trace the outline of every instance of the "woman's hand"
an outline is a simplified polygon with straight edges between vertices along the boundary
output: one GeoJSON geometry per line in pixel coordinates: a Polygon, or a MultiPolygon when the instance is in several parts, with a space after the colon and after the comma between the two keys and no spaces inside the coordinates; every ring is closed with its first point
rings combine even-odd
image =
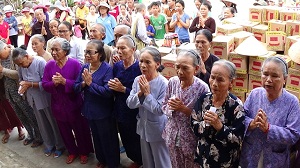
{"type": "Polygon", "coordinates": [[[113,55],[113,63],[115,63],[121,61],[120,57],[117,55],[113,55]]]}
{"type": "Polygon", "coordinates": [[[218,115],[214,112],[208,111],[204,114],[204,118],[203,116],[205,122],[209,124],[213,127],[218,131],[220,131],[222,129],[223,125],[220,120],[218,115]]]}
{"type": "Polygon", "coordinates": [[[18,84],[22,87],[21,88],[18,92],[20,94],[24,94],[27,90],[28,88],[32,86],[32,83],[30,82],[24,81],[22,81],[18,84]]]}
{"type": "Polygon", "coordinates": [[[113,90],[119,92],[121,92],[125,93],[126,91],[126,87],[123,86],[121,82],[120,82],[118,78],[113,78],[115,79],[111,79],[108,83],[109,88],[113,90]]]}
{"type": "Polygon", "coordinates": [[[145,96],[149,95],[150,93],[150,86],[148,81],[145,76],[146,75],[141,75],[141,76],[138,82],[139,84],[140,89],[141,91],[144,95],[145,96]]]}
{"type": "Polygon", "coordinates": [[[251,130],[256,129],[254,128],[259,128],[261,131],[266,132],[269,130],[269,124],[267,120],[267,116],[265,112],[261,109],[260,108],[256,115],[254,119],[251,122],[248,129],[251,130]]]}
{"type": "Polygon", "coordinates": [[[66,79],[59,73],[57,71],[55,75],[53,75],[52,80],[56,87],[57,86],[60,84],[65,85],[66,83],[66,79]]]}
{"type": "Polygon", "coordinates": [[[86,68],[85,68],[82,74],[83,81],[84,81],[86,85],[90,86],[92,82],[92,77],[91,72],[90,74],[86,68]]]}

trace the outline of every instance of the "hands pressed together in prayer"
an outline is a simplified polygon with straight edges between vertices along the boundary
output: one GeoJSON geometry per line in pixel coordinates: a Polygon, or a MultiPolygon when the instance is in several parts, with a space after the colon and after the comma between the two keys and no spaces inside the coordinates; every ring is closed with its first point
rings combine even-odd
{"type": "Polygon", "coordinates": [[[251,122],[249,126],[249,130],[254,130],[252,129],[258,128],[265,133],[267,133],[269,129],[269,124],[267,120],[267,116],[265,112],[261,109],[259,109],[259,110],[255,117],[251,122]]]}
{"type": "Polygon", "coordinates": [[[138,94],[138,96],[142,96],[142,95],[146,96],[150,94],[150,86],[148,81],[145,76],[146,75],[141,75],[141,76],[138,82],[139,84],[140,90],[138,94]]]}
{"type": "Polygon", "coordinates": [[[60,84],[65,85],[66,84],[66,80],[60,73],[56,72],[56,74],[52,76],[52,81],[56,87],[57,86],[60,84]]]}
{"type": "Polygon", "coordinates": [[[85,85],[84,86],[86,85],[89,86],[91,85],[92,81],[92,74],[88,71],[89,70],[85,68],[82,74],[83,81],[85,85]]]}

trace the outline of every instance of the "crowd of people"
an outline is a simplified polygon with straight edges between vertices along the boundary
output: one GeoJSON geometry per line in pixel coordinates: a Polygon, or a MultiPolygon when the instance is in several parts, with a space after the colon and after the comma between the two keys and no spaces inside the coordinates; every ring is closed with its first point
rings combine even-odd
{"type": "MultiPolygon", "coordinates": [[[[136,3],[132,0],[85,1],[76,1],[76,6],[72,9],[67,6],[65,1],[61,0],[51,4],[31,6],[27,1],[23,3],[22,33],[25,37],[24,45],[17,45],[19,29],[11,6],[6,6],[0,16],[1,36],[0,45],[0,130],[4,131],[2,143],[8,143],[11,129],[18,127],[18,139],[25,145],[29,145],[33,148],[44,145],[44,156],[58,158],[67,150],[68,156],[65,163],[71,164],[78,156],[81,164],[87,164],[90,153],[94,153],[98,161],[97,168],[116,168],[120,165],[119,135],[126,152],[127,157],[134,162],[129,167],[160,168],[224,167],[260,168],[265,167],[279,168],[300,165],[299,147],[300,129],[300,108],[298,99],[284,89],[288,73],[288,67],[285,61],[276,56],[266,59],[261,68],[262,87],[253,89],[244,103],[230,92],[236,77],[236,66],[227,60],[221,60],[209,52],[216,24],[210,13],[212,6],[209,1],[195,0],[195,5],[199,11],[194,16],[190,16],[184,12],[185,4],[183,0],[168,0],[168,2],[153,2],[147,7],[141,3],[136,3]],[[189,33],[195,32],[195,50],[182,50],[177,55],[175,66],[177,75],[168,80],[159,73],[165,68],[161,65],[161,53],[154,47],[155,39],[163,39],[165,33],[176,32],[181,43],[191,42],[189,33]],[[84,46],[81,39],[88,39],[88,43],[84,46]],[[26,136],[23,127],[28,132],[26,136]],[[291,154],[297,154],[292,159],[291,154]]],[[[225,0],[221,19],[234,16],[237,11],[235,1],[225,0]]]]}

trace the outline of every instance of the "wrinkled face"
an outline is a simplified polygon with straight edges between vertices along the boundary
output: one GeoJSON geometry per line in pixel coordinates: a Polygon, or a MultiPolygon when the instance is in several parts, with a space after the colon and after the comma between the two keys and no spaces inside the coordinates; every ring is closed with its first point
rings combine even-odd
{"type": "Polygon", "coordinates": [[[126,29],[123,29],[119,27],[116,27],[114,30],[115,44],[117,43],[120,37],[127,34],[127,33],[126,29]]]}
{"type": "Polygon", "coordinates": [[[10,46],[6,45],[4,47],[0,52],[0,59],[2,60],[6,60],[9,56],[11,52],[11,50],[10,46]]]}
{"type": "Polygon", "coordinates": [[[224,11],[224,17],[225,19],[234,17],[234,15],[235,14],[231,13],[230,9],[226,8],[224,11]]]}
{"type": "Polygon", "coordinates": [[[206,52],[208,52],[208,51],[210,47],[210,43],[206,37],[206,36],[202,34],[198,34],[195,39],[195,46],[197,50],[201,53],[201,55],[206,52]]]}
{"type": "Polygon", "coordinates": [[[53,58],[56,62],[59,61],[63,60],[66,56],[67,52],[62,49],[60,44],[57,42],[53,42],[51,48],[51,54],[53,58]]]}
{"type": "Polygon", "coordinates": [[[97,52],[97,48],[96,44],[88,43],[85,50],[84,49],[84,54],[86,62],[89,63],[95,63],[100,61],[100,53],[97,52]]]}
{"type": "Polygon", "coordinates": [[[159,11],[159,7],[157,6],[152,6],[151,11],[153,14],[158,14],[159,11]]]}
{"type": "Polygon", "coordinates": [[[200,10],[201,2],[200,4],[199,0],[197,0],[194,2],[197,9],[200,10]]]}
{"type": "Polygon", "coordinates": [[[128,41],[124,39],[119,39],[116,45],[117,51],[118,54],[121,60],[124,60],[129,58],[133,56],[135,49],[131,47],[128,45],[128,41]]]}
{"type": "Polygon", "coordinates": [[[90,39],[93,39],[102,40],[103,36],[104,38],[104,33],[102,33],[98,30],[100,29],[97,29],[97,25],[95,25],[91,27],[90,32],[90,39]]]}
{"type": "Polygon", "coordinates": [[[71,32],[65,24],[60,24],[58,27],[58,33],[59,37],[64,38],[69,41],[71,37],[72,32],[71,32]]]}
{"type": "Polygon", "coordinates": [[[233,84],[233,80],[230,79],[230,75],[228,70],[227,70],[225,66],[221,65],[215,65],[212,67],[211,74],[209,79],[210,89],[211,87],[211,92],[214,94],[220,95],[221,94],[225,94],[232,88],[233,84]]]}
{"type": "Polygon", "coordinates": [[[91,6],[90,9],[90,13],[95,14],[96,10],[95,6],[91,6]]]}
{"type": "Polygon", "coordinates": [[[202,5],[201,4],[200,11],[201,15],[203,16],[207,16],[209,11],[207,7],[208,6],[202,5]]]}
{"type": "Polygon", "coordinates": [[[49,24],[49,29],[53,36],[58,36],[58,25],[59,25],[57,21],[55,20],[51,20],[49,24]]]}
{"type": "Polygon", "coordinates": [[[35,16],[38,21],[41,22],[44,20],[44,14],[42,10],[38,10],[35,12],[35,16]]]}
{"type": "Polygon", "coordinates": [[[183,7],[180,3],[176,3],[176,8],[175,6],[176,11],[180,12],[183,11],[184,8],[183,7]]]}
{"type": "Polygon", "coordinates": [[[156,72],[158,67],[159,67],[160,64],[155,62],[152,55],[151,55],[147,52],[143,52],[140,57],[139,64],[140,69],[142,73],[143,74],[147,76],[150,76],[156,72]]]}
{"type": "Polygon", "coordinates": [[[14,59],[14,63],[18,65],[20,67],[24,68],[28,68],[32,62],[29,58],[27,54],[26,56],[25,56],[22,58],[15,60],[14,59]]]}
{"type": "Polygon", "coordinates": [[[262,86],[266,89],[267,93],[272,94],[278,94],[282,89],[284,85],[285,81],[285,79],[283,75],[282,68],[279,64],[271,61],[267,63],[266,63],[263,68],[262,71],[262,77],[261,75],[262,82],[262,86]]]}
{"type": "Polygon", "coordinates": [[[192,58],[188,56],[180,55],[182,56],[178,56],[175,64],[175,68],[177,73],[177,75],[181,81],[183,81],[188,82],[193,80],[193,77],[196,72],[197,72],[198,68],[198,67],[193,66],[193,58],[192,58]]]}
{"type": "Polygon", "coordinates": [[[43,43],[37,38],[33,38],[32,41],[32,48],[34,52],[38,52],[44,50],[44,43],[43,43]]]}

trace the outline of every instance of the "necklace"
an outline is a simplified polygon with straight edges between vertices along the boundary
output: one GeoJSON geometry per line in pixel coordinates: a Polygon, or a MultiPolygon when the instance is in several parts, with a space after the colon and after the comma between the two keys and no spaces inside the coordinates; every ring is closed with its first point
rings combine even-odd
{"type": "Polygon", "coordinates": [[[88,71],[91,73],[93,73],[97,71],[100,67],[102,63],[101,62],[95,70],[92,70],[91,67],[91,62],[89,65],[88,71]]]}

